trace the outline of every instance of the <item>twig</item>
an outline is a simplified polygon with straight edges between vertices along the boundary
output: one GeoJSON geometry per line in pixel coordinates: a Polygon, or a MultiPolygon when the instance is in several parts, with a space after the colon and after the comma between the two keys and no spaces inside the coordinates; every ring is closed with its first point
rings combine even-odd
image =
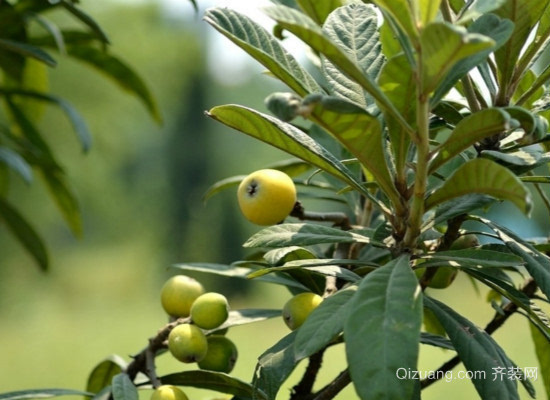
{"type": "Polygon", "coordinates": [[[292,390],[292,394],[289,400],[301,400],[311,395],[313,386],[314,384],[322,364],[323,357],[325,350],[325,348],[310,356],[308,365],[301,380],[298,384],[294,386],[292,390]]]}
{"type": "Polygon", "coordinates": [[[329,212],[325,213],[317,212],[312,212],[306,211],[300,202],[296,202],[295,206],[290,215],[301,220],[306,220],[324,222],[333,222],[333,225],[341,227],[344,230],[349,230],[352,228],[348,217],[345,213],[341,212],[329,212]]]}
{"type": "Polygon", "coordinates": [[[150,338],[148,346],[134,356],[132,361],[128,366],[125,371],[132,382],[140,371],[141,372],[148,376],[154,387],[162,384],[156,374],[155,364],[154,360],[160,350],[166,349],[166,341],[172,329],[176,326],[190,321],[190,318],[181,318],[169,323],[159,330],[155,336],[150,338]]]}
{"type": "Polygon", "coordinates": [[[314,400],[328,400],[332,399],[350,383],[351,383],[351,377],[348,368],[339,374],[336,378],[317,393],[313,399],[314,400]]]}
{"type": "MultiPolygon", "coordinates": [[[[486,326],[484,330],[487,334],[491,335],[493,333],[503,325],[511,315],[518,311],[518,306],[514,303],[509,303],[502,308],[503,313],[496,312],[493,318],[486,326]]],[[[432,378],[427,378],[421,381],[421,389],[423,390],[440,379],[446,372],[451,370],[461,362],[461,358],[457,355],[445,363],[434,373],[432,378]]],[[[532,298],[538,288],[536,282],[530,277],[524,284],[521,290],[527,297],[532,298]]]]}

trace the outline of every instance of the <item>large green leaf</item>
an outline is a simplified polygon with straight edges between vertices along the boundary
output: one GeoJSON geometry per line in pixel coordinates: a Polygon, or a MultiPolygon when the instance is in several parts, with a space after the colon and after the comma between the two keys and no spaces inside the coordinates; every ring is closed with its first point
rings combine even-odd
{"type": "Polygon", "coordinates": [[[424,305],[433,312],[445,329],[453,345],[465,367],[470,371],[476,372],[471,380],[482,399],[519,399],[516,381],[509,379],[492,379],[495,370],[507,372],[509,368],[514,368],[513,364],[505,355],[493,338],[466,319],[444,304],[436,300],[424,296],[424,305]]]}
{"type": "Polygon", "coordinates": [[[488,37],[480,34],[470,33],[464,28],[452,25],[445,22],[432,22],[425,27],[420,36],[420,43],[422,47],[422,54],[421,54],[423,66],[422,85],[422,93],[427,95],[434,91],[447,74],[459,61],[475,54],[491,48],[495,45],[494,41],[488,37]]]}
{"type": "Polygon", "coordinates": [[[143,80],[136,72],[120,59],[100,49],[90,46],[67,46],[67,53],[71,56],[94,67],[111,79],[121,87],[141,100],[146,107],[152,117],[159,123],[162,121],[162,117],[154,98],[143,80]]]}
{"type": "Polygon", "coordinates": [[[530,171],[539,166],[545,165],[550,162],[550,152],[545,152],[540,146],[531,146],[533,147],[528,147],[509,153],[499,152],[501,151],[486,150],[481,152],[482,157],[491,159],[505,166],[518,175],[530,171]]]}
{"type": "Polygon", "coordinates": [[[414,370],[417,366],[422,315],[422,298],[421,291],[414,273],[410,267],[408,256],[403,256],[370,273],[363,279],[356,293],[346,308],[347,316],[344,326],[344,336],[346,344],[346,352],[350,373],[356,390],[360,398],[369,399],[411,399],[415,384],[414,380],[401,380],[395,374],[401,368],[414,370]]]}
{"type": "MultiPolygon", "coordinates": [[[[244,279],[248,279],[248,276],[253,272],[257,270],[240,266],[207,263],[185,263],[183,264],[176,264],[172,266],[173,268],[185,271],[191,271],[200,272],[229,277],[244,279]]],[[[259,277],[256,280],[295,288],[303,290],[307,290],[307,288],[300,283],[289,277],[270,274],[270,275],[259,277]]]]}
{"type": "Polygon", "coordinates": [[[414,18],[415,16],[411,7],[411,2],[407,0],[374,0],[373,3],[387,12],[405,33],[414,41],[416,41],[418,37],[418,32],[414,18]]]}
{"type": "Polygon", "coordinates": [[[530,326],[531,332],[531,336],[535,347],[535,351],[539,362],[540,368],[540,374],[537,376],[541,376],[543,381],[545,391],[548,398],[550,398],[550,346],[548,340],[538,329],[538,328],[531,324],[530,326]]]}
{"type": "Polygon", "coordinates": [[[433,152],[435,155],[430,164],[429,171],[431,173],[466,149],[485,138],[507,131],[511,128],[510,119],[510,115],[502,109],[494,108],[488,108],[475,113],[461,120],[456,126],[446,141],[436,148],[433,152]]]}
{"type": "Polygon", "coordinates": [[[105,32],[97,22],[88,14],[81,9],[75,6],[73,1],[67,0],[61,0],[59,3],[71,14],[77,19],[89,28],[96,36],[100,40],[104,43],[108,44],[109,40],[105,32]]]}
{"type": "MultiPolygon", "coordinates": [[[[390,59],[384,66],[380,74],[379,81],[380,87],[404,118],[412,126],[416,126],[416,102],[415,100],[417,83],[413,76],[411,67],[405,55],[401,54],[390,59]]],[[[387,126],[395,161],[395,168],[401,181],[405,181],[404,173],[411,140],[401,124],[386,111],[384,111],[387,126]]]]}
{"type": "MultiPolygon", "coordinates": [[[[378,29],[378,17],[373,6],[358,3],[339,8],[330,15],[323,27],[324,33],[360,68],[374,81],[377,78],[384,61],[384,57],[381,51],[378,29]]],[[[343,98],[356,104],[361,107],[366,108],[372,101],[362,87],[356,82],[340,72],[331,61],[322,57],[323,63],[323,70],[332,94],[343,98]]]]}
{"type": "Polygon", "coordinates": [[[127,373],[121,373],[114,376],[112,380],[112,392],[113,400],[138,400],[139,398],[138,392],[136,387],[129,377],[127,373]]]}
{"type": "Polygon", "coordinates": [[[346,2],[343,0],[327,0],[323,1],[309,0],[297,0],[298,4],[303,11],[320,25],[324,25],[323,24],[331,12],[338,8],[342,6],[346,2]]]}
{"type": "MultiPolygon", "coordinates": [[[[436,90],[431,100],[432,105],[437,104],[441,98],[447,94],[455,84],[473,68],[479,66],[481,71],[485,70],[483,66],[489,54],[502,46],[511,36],[515,25],[509,20],[500,18],[493,14],[485,14],[476,20],[468,26],[468,32],[472,34],[480,34],[495,40],[494,46],[485,49],[457,62],[454,67],[450,70],[436,90]]],[[[491,90],[494,86],[492,76],[484,80],[491,90]]]]}
{"type": "Polygon", "coordinates": [[[236,396],[240,399],[249,399],[268,400],[268,398],[261,392],[254,389],[251,385],[236,378],[223,373],[204,370],[193,370],[180,372],[160,377],[162,384],[184,386],[199,388],[211,390],[236,396]]]}
{"type": "Polygon", "coordinates": [[[512,231],[493,222],[479,217],[469,217],[483,223],[493,230],[509,249],[515,254],[523,258],[525,262],[525,267],[529,273],[535,280],[537,284],[549,300],[550,298],[550,258],[539,251],[532,245],[512,231]]]}
{"type": "Polygon", "coordinates": [[[550,36],[550,2],[546,1],[546,9],[542,12],[541,17],[538,23],[536,32],[532,40],[525,51],[521,53],[521,57],[518,63],[518,68],[515,74],[522,73],[524,71],[528,71],[547,48],[550,44],[548,40],[550,36]]]}
{"type": "Polygon", "coordinates": [[[369,193],[355,178],[351,172],[330,153],[302,131],[289,124],[250,108],[236,105],[226,105],[212,108],[208,113],[209,116],[225,124],[246,134],[269,144],[316,166],[342,180],[362,193],[369,193]]]}
{"type": "Polygon", "coordinates": [[[508,200],[514,203],[524,214],[529,214],[532,206],[532,201],[530,192],[516,175],[506,168],[490,160],[481,158],[477,158],[467,162],[459,167],[445,182],[442,186],[435,190],[426,200],[425,206],[427,210],[437,205],[458,197],[473,193],[480,193],[489,195],[502,200],[508,200]]]}
{"type": "Polygon", "coordinates": [[[8,392],[4,393],[0,393],[0,400],[24,400],[39,399],[55,397],[66,396],[80,396],[93,397],[94,393],[87,392],[79,390],[66,389],[52,388],[46,389],[36,389],[16,391],[8,392]]]}
{"type": "Polygon", "coordinates": [[[444,223],[450,219],[463,214],[467,214],[480,208],[486,208],[497,201],[493,198],[487,195],[474,193],[459,197],[455,199],[446,202],[437,207],[435,214],[432,218],[427,219],[423,227],[423,230],[429,229],[430,227],[444,223]]]}
{"type": "Polygon", "coordinates": [[[304,68],[302,68],[292,55],[263,27],[248,17],[226,8],[214,8],[206,11],[204,19],[217,30],[267,68],[272,73],[300,96],[304,96],[311,93],[323,93],[324,91],[304,68]]]}
{"type": "Polygon", "coordinates": [[[281,224],[265,228],[251,236],[244,244],[244,247],[252,248],[257,247],[265,247],[272,248],[292,246],[304,246],[327,243],[372,243],[371,239],[363,235],[335,228],[328,227],[316,224],[300,223],[293,224],[288,223],[286,224],[281,224]]]}
{"type": "Polygon", "coordinates": [[[283,28],[294,34],[321,54],[343,73],[363,87],[378,103],[379,107],[388,111],[396,120],[400,122],[408,133],[412,135],[414,132],[373,80],[355,64],[356,63],[328,37],[315,22],[303,14],[291,8],[279,5],[267,7],[265,11],[272,18],[283,28]]]}
{"type": "Polygon", "coordinates": [[[292,372],[296,366],[297,362],[294,356],[294,342],[298,331],[293,331],[284,337],[277,343],[262,354],[259,358],[253,381],[253,387],[261,392],[265,393],[267,399],[275,399],[280,387],[292,372]]]}
{"type": "MultiPolygon", "coordinates": [[[[395,188],[387,165],[381,125],[378,119],[352,104],[337,98],[313,95],[305,99],[304,104],[314,104],[314,120],[333,135],[351,154],[357,158],[363,167],[367,169],[381,189],[395,204],[399,204],[399,195],[395,188]]],[[[372,201],[382,207],[379,200],[370,196],[372,201]]]]}
{"type": "Polygon", "coordinates": [[[121,373],[126,366],[126,362],[118,356],[112,355],[104,360],[94,367],[88,378],[87,382],[86,391],[94,393],[98,393],[103,389],[111,384],[113,377],[121,373]]]}
{"type": "MultiPolygon", "coordinates": [[[[519,58],[531,31],[540,19],[549,2],[548,0],[507,0],[504,5],[495,11],[496,14],[513,22],[515,26],[512,37],[499,50],[495,52],[495,58],[499,73],[498,79],[500,88],[504,101],[512,96],[513,93],[508,93],[509,86],[518,64],[519,58]]],[[[523,75],[523,70],[518,72],[523,75]]]]}
{"type": "Polygon", "coordinates": [[[296,360],[301,360],[310,356],[319,351],[332,342],[343,330],[345,320],[347,316],[346,309],[348,303],[355,293],[357,287],[352,287],[339,291],[323,300],[320,304],[308,317],[298,331],[294,346],[294,354],[296,360]]]}
{"type": "Polygon", "coordinates": [[[20,243],[23,245],[36,261],[42,270],[47,270],[49,265],[49,260],[47,252],[43,242],[39,235],[34,229],[15,208],[8,203],[5,199],[0,196],[0,221],[4,222],[9,230],[13,233],[20,243]]]}

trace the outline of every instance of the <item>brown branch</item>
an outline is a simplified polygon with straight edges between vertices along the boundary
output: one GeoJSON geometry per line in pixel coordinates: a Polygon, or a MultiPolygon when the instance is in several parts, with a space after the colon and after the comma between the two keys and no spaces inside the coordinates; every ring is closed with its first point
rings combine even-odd
{"type": "MultiPolygon", "coordinates": [[[[518,311],[518,306],[514,303],[511,302],[502,308],[502,312],[496,312],[493,318],[486,326],[484,330],[487,334],[491,335],[503,325],[508,319],[511,316],[518,311]]],[[[446,372],[451,370],[461,362],[461,358],[457,355],[445,363],[433,374],[433,378],[427,378],[421,381],[421,388],[424,389],[439,380],[446,372]]],[[[538,287],[535,281],[530,277],[524,284],[521,290],[528,298],[533,298],[538,287]]]]}
{"type": "Polygon", "coordinates": [[[312,390],[316,379],[322,364],[325,349],[323,349],[310,356],[308,365],[301,380],[298,384],[294,386],[292,390],[292,394],[289,400],[302,400],[307,397],[311,396],[312,390]]]}
{"type": "Polygon", "coordinates": [[[335,379],[318,392],[316,394],[313,400],[328,400],[332,399],[346,387],[351,381],[351,377],[348,368],[339,374],[335,379]]]}
{"type": "Polygon", "coordinates": [[[334,226],[338,226],[345,230],[349,230],[352,228],[348,217],[345,213],[341,212],[314,212],[306,211],[300,202],[296,202],[294,208],[289,215],[301,220],[305,220],[323,222],[332,222],[334,226]]]}
{"type": "Polygon", "coordinates": [[[148,346],[136,355],[132,357],[132,361],[128,366],[125,371],[132,382],[140,371],[141,372],[148,376],[154,388],[162,384],[156,374],[155,359],[159,351],[167,348],[166,341],[172,329],[179,324],[191,322],[189,318],[181,318],[169,323],[159,330],[155,336],[150,338],[148,346]]]}

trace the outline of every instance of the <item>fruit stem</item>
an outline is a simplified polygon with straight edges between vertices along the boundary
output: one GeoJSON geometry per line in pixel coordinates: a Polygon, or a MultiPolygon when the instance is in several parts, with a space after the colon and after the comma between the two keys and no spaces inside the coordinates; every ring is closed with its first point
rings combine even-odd
{"type": "Polygon", "coordinates": [[[314,212],[306,211],[300,202],[298,200],[290,214],[290,216],[297,218],[300,220],[318,221],[321,222],[333,222],[333,225],[341,227],[344,230],[349,230],[352,228],[348,217],[345,213],[341,212],[328,212],[324,213],[320,212],[314,212]]]}

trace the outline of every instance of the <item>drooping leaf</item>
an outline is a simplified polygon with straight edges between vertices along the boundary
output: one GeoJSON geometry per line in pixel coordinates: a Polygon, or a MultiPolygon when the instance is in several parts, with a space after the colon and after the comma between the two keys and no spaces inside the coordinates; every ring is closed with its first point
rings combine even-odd
{"type": "Polygon", "coordinates": [[[268,398],[261,391],[255,390],[253,386],[227,374],[218,372],[203,370],[194,370],[190,371],[185,371],[171,374],[159,377],[163,385],[172,385],[185,386],[211,390],[236,396],[240,399],[250,399],[267,400],[268,398]]]}
{"type": "Polygon", "coordinates": [[[508,359],[493,338],[469,321],[441,302],[424,296],[424,305],[434,313],[446,331],[453,345],[465,367],[470,371],[485,371],[474,375],[472,381],[481,398],[485,399],[494,398],[519,399],[516,382],[509,379],[491,379],[495,370],[506,371],[513,367],[513,363],[508,359]]]}
{"type": "Polygon", "coordinates": [[[288,224],[281,224],[265,228],[251,236],[242,246],[250,248],[261,247],[274,248],[292,246],[304,246],[327,243],[372,243],[369,237],[355,233],[338,229],[315,224],[302,223],[288,224]]]}
{"type": "Polygon", "coordinates": [[[264,28],[250,18],[235,11],[224,8],[214,8],[206,11],[204,20],[263,65],[280,80],[286,84],[300,96],[304,96],[311,93],[323,93],[324,91],[304,68],[302,68],[292,55],[264,28]]]}
{"type": "MultiPolygon", "coordinates": [[[[206,273],[242,279],[248,279],[249,274],[255,271],[254,269],[239,266],[207,263],[187,263],[183,264],[176,264],[172,266],[173,268],[188,271],[193,271],[206,273]]],[[[289,277],[272,274],[255,279],[258,281],[263,281],[269,283],[277,284],[303,290],[307,290],[307,288],[300,283],[289,277]]]]}
{"type": "Polygon", "coordinates": [[[86,25],[103,43],[108,44],[109,40],[106,33],[101,27],[90,15],[85,12],[80,8],[74,5],[73,1],[67,0],[60,0],[60,4],[70,13],[80,21],[86,25]]]}
{"type": "Polygon", "coordinates": [[[259,358],[253,380],[253,386],[255,389],[265,393],[267,399],[275,399],[280,387],[293,371],[297,364],[294,355],[294,343],[297,335],[297,331],[293,331],[284,337],[277,343],[262,354],[259,358]]]}
{"type": "Polygon", "coordinates": [[[518,64],[520,54],[526,43],[530,32],[540,19],[548,4],[548,0],[508,0],[494,13],[503,18],[508,19],[514,23],[514,28],[513,35],[500,49],[495,52],[495,60],[499,70],[499,77],[498,75],[499,86],[503,96],[511,97],[513,93],[507,93],[510,87],[511,81],[518,64]]]}
{"type": "Polygon", "coordinates": [[[64,111],[70,122],[80,141],[83,151],[86,152],[90,149],[92,140],[89,130],[86,123],[83,118],[73,106],[68,102],[60,97],[44,93],[28,90],[6,90],[4,91],[0,89],[0,92],[13,97],[21,97],[40,101],[50,103],[59,107],[63,111],[64,111]]]}
{"type": "Polygon", "coordinates": [[[86,391],[93,393],[98,393],[103,389],[111,384],[113,377],[121,373],[126,366],[126,363],[123,359],[116,355],[112,355],[104,360],[94,367],[88,378],[87,382],[86,391]]]}
{"type": "Polygon", "coordinates": [[[290,261],[312,259],[319,258],[312,250],[297,246],[288,246],[290,247],[278,248],[266,252],[263,256],[267,263],[273,266],[280,266],[290,261]]]}
{"type": "Polygon", "coordinates": [[[472,277],[483,283],[499,294],[515,304],[520,309],[524,311],[526,316],[533,325],[537,327],[550,344],[550,321],[544,312],[526,295],[511,284],[488,273],[488,270],[484,269],[473,269],[467,268],[463,270],[472,277]]]}
{"type": "Polygon", "coordinates": [[[57,63],[55,59],[43,50],[37,47],[28,44],[23,42],[14,41],[14,40],[0,38],[0,50],[10,52],[12,52],[25,57],[30,57],[42,62],[50,67],[54,67],[57,63]]]}
{"type": "Polygon", "coordinates": [[[493,47],[496,43],[487,36],[475,33],[469,33],[466,29],[444,22],[432,22],[425,27],[420,36],[420,41],[422,48],[423,73],[422,80],[422,92],[427,95],[436,89],[445,76],[459,61],[493,47]]]}
{"type": "Polygon", "coordinates": [[[297,0],[298,4],[303,11],[320,25],[322,25],[330,14],[335,10],[340,7],[344,4],[344,0],[329,0],[325,1],[305,0],[297,0]]]}
{"type": "Polygon", "coordinates": [[[74,193],[69,187],[64,175],[56,171],[43,171],[43,177],[49,191],[64,219],[74,235],[78,237],[82,234],[82,222],[79,204],[74,193]]]}
{"type": "Polygon", "coordinates": [[[138,400],[139,398],[138,392],[136,387],[129,377],[127,373],[121,373],[114,376],[112,380],[112,394],[114,400],[138,400]]]}
{"type": "Polygon", "coordinates": [[[319,351],[332,342],[343,330],[345,320],[347,315],[346,310],[347,305],[350,300],[355,294],[356,288],[354,286],[341,290],[323,300],[319,305],[308,317],[298,331],[294,345],[294,357],[298,361],[308,357],[319,351]]]}
{"type": "Polygon", "coordinates": [[[215,333],[235,326],[239,326],[264,321],[268,319],[281,317],[283,311],[279,309],[241,309],[239,310],[231,310],[226,321],[218,327],[205,332],[207,334],[215,333]]]}
{"type": "Polygon", "coordinates": [[[435,190],[427,199],[425,205],[427,210],[437,205],[458,197],[473,193],[479,193],[489,195],[499,199],[512,201],[524,214],[529,214],[532,206],[531,194],[519,178],[506,168],[492,161],[481,158],[477,158],[467,162],[459,167],[445,182],[442,186],[435,190]]]}
{"type": "Polygon", "coordinates": [[[346,309],[347,317],[344,326],[344,336],[346,343],[346,353],[350,372],[356,391],[361,398],[393,399],[410,399],[415,386],[414,380],[400,380],[395,373],[400,368],[416,368],[418,358],[420,334],[422,319],[422,298],[421,291],[414,273],[410,267],[408,257],[403,256],[368,274],[362,281],[346,309]]]}
{"type": "Polygon", "coordinates": [[[209,116],[233,128],[282,150],[314,165],[342,180],[361,192],[369,193],[355,178],[353,174],[338,160],[305,133],[291,125],[270,116],[246,107],[234,105],[216,106],[208,112],[209,116]]]}
{"type": "MultiPolygon", "coordinates": [[[[379,79],[379,84],[382,90],[408,123],[412,126],[416,126],[416,101],[411,101],[416,95],[416,87],[417,85],[412,73],[411,67],[405,55],[400,54],[388,60],[381,71],[379,79]]],[[[410,136],[406,133],[401,124],[386,111],[384,111],[387,126],[391,144],[391,149],[394,155],[395,168],[400,180],[404,181],[405,166],[411,140],[410,136]]]]}
{"type": "Polygon", "coordinates": [[[456,126],[447,140],[434,150],[435,155],[430,164],[429,171],[431,173],[463,151],[481,140],[509,130],[511,127],[509,114],[501,109],[497,108],[488,108],[475,113],[461,120],[456,126]]]}
{"type": "Polygon", "coordinates": [[[334,276],[346,281],[354,282],[360,279],[360,276],[341,266],[354,265],[362,265],[373,266],[373,263],[356,260],[346,259],[312,259],[310,260],[300,260],[290,261],[281,266],[265,268],[253,272],[248,276],[251,280],[270,273],[301,269],[310,271],[327,276],[334,276]]]}
{"type": "Polygon", "coordinates": [[[151,115],[158,123],[162,123],[162,117],[155,100],[142,78],[131,68],[125,63],[118,58],[100,49],[90,46],[68,46],[67,51],[69,55],[96,68],[116,83],[123,89],[136,96],[145,106],[151,115]]]}
{"type": "Polygon", "coordinates": [[[413,134],[413,130],[403,118],[372,79],[365,73],[331,40],[327,36],[316,23],[303,14],[291,8],[279,5],[267,7],[264,11],[279,24],[283,28],[294,34],[320,53],[336,67],[349,77],[359,84],[377,101],[380,108],[386,110],[398,121],[403,125],[409,134],[413,134]]]}
{"type": "Polygon", "coordinates": [[[433,261],[448,261],[455,262],[459,265],[472,266],[477,266],[503,268],[507,267],[520,266],[524,264],[524,262],[522,258],[513,254],[477,248],[469,248],[467,249],[442,251],[422,256],[420,258],[424,260],[433,261]]]}
{"type": "MultiPolygon", "coordinates": [[[[470,34],[482,35],[492,39],[495,43],[494,45],[476,53],[457,62],[444,78],[441,83],[436,89],[430,101],[432,106],[436,105],[451,89],[455,84],[471,70],[478,65],[481,72],[488,69],[485,65],[488,57],[492,52],[499,48],[509,39],[513,32],[514,24],[509,20],[500,18],[493,14],[485,14],[469,25],[467,29],[470,34]]],[[[491,73],[491,77],[486,77],[485,81],[490,90],[494,87],[491,73]]],[[[482,72],[482,79],[485,75],[482,72]]]]}
{"type": "MultiPolygon", "coordinates": [[[[372,81],[376,80],[384,61],[381,51],[378,29],[378,17],[373,6],[358,3],[339,8],[330,15],[323,27],[324,33],[359,67],[365,71],[372,81]]],[[[332,93],[365,109],[372,101],[362,87],[352,79],[341,73],[331,61],[322,57],[323,63],[323,70],[332,93]]]]}
{"type": "Polygon", "coordinates": [[[4,393],[0,393],[0,400],[24,400],[39,399],[56,397],[65,396],[78,396],[93,397],[94,393],[87,392],[79,390],[67,389],[51,388],[46,389],[36,389],[16,391],[8,392],[4,393]]]}
{"type": "Polygon", "coordinates": [[[42,270],[47,270],[49,266],[49,258],[44,243],[38,234],[34,229],[16,209],[0,196],[0,221],[3,221],[12,232],[18,240],[27,250],[36,261],[42,270]]]}
{"type": "Polygon", "coordinates": [[[512,231],[489,220],[479,217],[471,217],[471,219],[476,220],[486,225],[493,230],[507,247],[515,254],[523,258],[525,262],[525,267],[529,273],[535,280],[537,284],[549,300],[550,298],[550,258],[539,251],[532,245],[512,231]]]}
{"type": "Polygon", "coordinates": [[[23,157],[21,157],[18,153],[7,147],[0,146],[0,162],[4,164],[17,173],[29,184],[32,180],[32,172],[31,168],[23,157]]]}
{"type": "Polygon", "coordinates": [[[531,336],[535,347],[535,351],[540,367],[540,374],[537,375],[541,377],[547,397],[550,398],[550,345],[548,340],[534,325],[530,324],[531,336]]]}

